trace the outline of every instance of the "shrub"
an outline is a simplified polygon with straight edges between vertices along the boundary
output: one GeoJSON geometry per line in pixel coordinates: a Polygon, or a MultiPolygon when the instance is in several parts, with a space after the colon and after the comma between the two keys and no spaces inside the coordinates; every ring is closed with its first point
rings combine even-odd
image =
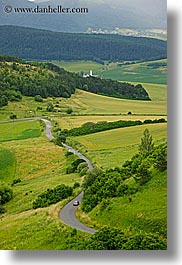
{"type": "Polygon", "coordinates": [[[68,108],[66,111],[67,114],[72,114],[73,111],[72,108],[68,108]]]}
{"type": "Polygon", "coordinates": [[[21,179],[19,177],[18,179],[14,179],[12,185],[14,185],[21,182],[21,179]]]}
{"type": "Polygon", "coordinates": [[[10,201],[11,200],[13,196],[13,192],[11,188],[5,184],[4,183],[0,183],[0,205],[6,204],[5,203],[10,201]]]}
{"type": "Polygon", "coordinates": [[[163,250],[167,249],[167,247],[166,240],[160,236],[156,233],[139,233],[133,232],[132,234],[124,233],[122,230],[113,228],[112,228],[105,227],[98,230],[85,245],[86,245],[85,248],[89,250],[163,250]]]}
{"type": "Polygon", "coordinates": [[[80,183],[76,182],[75,182],[73,186],[73,189],[75,189],[79,187],[80,187],[80,183]]]}
{"type": "Polygon", "coordinates": [[[63,184],[57,186],[53,189],[48,189],[37,197],[37,198],[33,203],[33,208],[35,209],[40,207],[41,208],[46,207],[52,204],[59,202],[59,201],[68,197],[72,195],[73,192],[73,188],[65,185],[63,184]]]}
{"type": "Polygon", "coordinates": [[[43,99],[40,95],[36,95],[34,98],[35,101],[38,102],[43,102],[43,99]]]}
{"type": "Polygon", "coordinates": [[[6,212],[6,211],[5,207],[0,204],[0,214],[2,214],[6,212]]]}

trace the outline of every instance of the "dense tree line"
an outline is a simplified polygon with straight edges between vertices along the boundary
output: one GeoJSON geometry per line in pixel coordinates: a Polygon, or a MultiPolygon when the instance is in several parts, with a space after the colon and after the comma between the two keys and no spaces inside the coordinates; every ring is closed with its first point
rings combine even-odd
{"type": "Polygon", "coordinates": [[[166,239],[162,238],[159,234],[155,233],[133,232],[124,232],[120,229],[107,227],[102,227],[104,228],[99,229],[95,234],[91,236],[91,238],[87,241],[85,243],[84,249],[89,250],[164,250],[167,248],[167,244],[166,239]]]}
{"type": "Polygon", "coordinates": [[[66,141],[66,137],[74,136],[78,136],[90,134],[104,131],[109,130],[134,126],[142,125],[147,124],[164,123],[167,121],[163,118],[159,118],[161,119],[149,120],[149,119],[142,122],[143,121],[137,120],[122,120],[110,122],[105,121],[101,121],[96,123],[90,122],[84,123],[82,126],[73,128],[69,130],[66,129],[62,130],[60,128],[56,127],[54,128],[54,132],[56,132],[56,136],[55,143],[59,145],[61,145],[61,142],[65,142],[66,141]]]}
{"type": "Polygon", "coordinates": [[[149,38],[121,36],[117,35],[91,34],[53,32],[49,31],[20,27],[10,26],[0,26],[0,47],[1,53],[13,55],[21,57],[25,59],[52,60],[91,60],[95,61],[99,60],[116,61],[121,61],[150,60],[166,58],[167,56],[167,45],[165,41],[149,38]]]}
{"type": "MultiPolygon", "coordinates": [[[[126,161],[121,168],[118,167],[113,169],[109,169],[105,171],[100,170],[96,169],[86,174],[83,185],[84,190],[84,194],[82,204],[82,208],[85,212],[89,212],[96,206],[101,202],[100,206],[104,208],[107,203],[107,198],[120,197],[135,194],[139,190],[141,186],[145,185],[152,177],[152,173],[151,168],[153,167],[160,171],[165,171],[167,168],[167,144],[162,144],[156,147],[154,147],[151,142],[151,148],[144,150],[144,149],[132,157],[131,160],[126,161]],[[125,181],[130,179],[130,181],[125,181]]],[[[141,148],[138,149],[141,150],[141,148]]]]}
{"type": "Polygon", "coordinates": [[[143,87],[139,84],[135,86],[131,84],[127,83],[123,83],[111,80],[106,80],[94,77],[84,78],[75,73],[71,73],[51,63],[35,63],[17,62],[18,58],[13,59],[13,57],[1,56],[2,60],[0,62],[0,107],[8,105],[8,101],[21,101],[22,95],[35,97],[40,96],[43,98],[52,97],[61,97],[68,98],[75,93],[76,88],[79,88],[83,90],[103,95],[111,96],[120,98],[133,99],[150,100],[149,96],[143,87]],[[12,59],[15,61],[8,62],[12,59]],[[4,61],[7,59],[9,61],[4,61]]]}
{"type": "Polygon", "coordinates": [[[48,206],[55,203],[59,202],[59,201],[64,199],[72,195],[73,191],[73,188],[69,186],[67,186],[63,184],[57,186],[53,189],[48,189],[44,192],[39,195],[38,196],[33,203],[33,207],[34,209],[39,208],[47,207],[48,206]]]}

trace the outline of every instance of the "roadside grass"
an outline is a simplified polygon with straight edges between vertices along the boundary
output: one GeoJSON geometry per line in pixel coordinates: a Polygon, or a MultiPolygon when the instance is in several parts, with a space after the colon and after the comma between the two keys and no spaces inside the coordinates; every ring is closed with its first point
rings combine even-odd
{"type": "Polygon", "coordinates": [[[153,63],[167,62],[167,60],[160,60],[158,61],[152,61],[133,64],[119,66],[117,65],[114,67],[109,68],[99,73],[99,76],[108,79],[112,79],[122,81],[132,82],[145,83],[166,84],[167,82],[167,68],[163,66],[156,68],[151,67],[153,63]]]}
{"type": "Polygon", "coordinates": [[[39,121],[15,121],[13,122],[2,123],[0,123],[0,132],[1,130],[0,138],[0,142],[10,141],[15,140],[21,140],[31,138],[35,138],[41,136],[40,127],[39,121]]]}
{"type": "Polygon", "coordinates": [[[94,71],[92,72],[94,73],[103,69],[104,66],[101,64],[91,61],[84,61],[80,60],[82,61],[53,61],[51,62],[66,70],[71,72],[75,72],[79,73],[80,72],[89,73],[90,70],[94,71]]]}
{"type": "Polygon", "coordinates": [[[147,125],[144,125],[125,128],[121,128],[112,130],[83,136],[73,138],[83,146],[91,160],[101,167],[106,168],[121,166],[124,161],[131,158],[137,151],[139,146],[142,135],[145,128],[148,128],[152,136],[155,143],[158,144],[166,140],[167,136],[167,124],[151,124],[147,125]]]}
{"type": "Polygon", "coordinates": [[[93,221],[98,223],[101,225],[106,225],[119,228],[126,230],[132,230],[150,232],[154,232],[159,233],[164,236],[166,236],[167,231],[167,175],[165,171],[161,173],[153,170],[153,177],[147,184],[142,187],[140,191],[133,195],[121,197],[110,199],[107,206],[102,212],[99,204],[89,215],[93,221]]]}
{"type": "Polygon", "coordinates": [[[2,181],[8,183],[12,183],[15,174],[16,168],[16,159],[15,155],[11,151],[7,149],[1,148],[1,145],[0,148],[0,181],[2,181]]]}
{"type": "MultiPolygon", "coordinates": [[[[78,174],[66,174],[66,168],[69,162],[65,159],[65,150],[62,148],[55,145],[47,139],[44,134],[38,138],[32,138],[20,140],[5,141],[1,143],[0,158],[2,157],[0,165],[8,165],[8,170],[9,184],[11,184],[13,179],[21,178],[21,182],[12,186],[13,192],[13,199],[5,205],[6,211],[1,217],[0,236],[0,249],[46,249],[50,249],[54,250],[59,249],[79,249],[79,245],[90,235],[78,231],[75,233],[72,228],[65,226],[59,219],[59,213],[66,201],[66,200],[42,209],[32,210],[32,203],[38,195],[49,188],[52,188],[63,183],[72,186],[76,181],[81,183],[82,179],[78,174]],[[11,179],[9,173],[12,165],[16,160],[16,171],[12,173],[11,179]],[[7,163],[3,164],[5,159],[7,163]]],[[[19,127],[19,133],[24,130],[24,126],[19,127]]],[[[32,123],[25,121],[23,123],[27,125],[32,123]]],[[[3,172],[5,172],[6,167],[3,167],[3,172]]],[[[78,193],[76,189],[73,194],[78,193]]],[[[35,124],[39,124],[36,120],[35,124]]]]}
{"type": "Polygon", "coordinates": [[[1,250],[64,250],[71,249],[75,250],[79,248],[82,243],[90,237],[90,235],[77,230],[75,234],[73,229],[63,224],[59,219],[55,217],[53,213],[54,211],[58,212],[58,209],[64,206],[60,203],[45,209],[40,209],[28,211],[18,215],[13,215],[6,218],[1,219],[0,236],[1,236],[0,247],[1,250]]]}

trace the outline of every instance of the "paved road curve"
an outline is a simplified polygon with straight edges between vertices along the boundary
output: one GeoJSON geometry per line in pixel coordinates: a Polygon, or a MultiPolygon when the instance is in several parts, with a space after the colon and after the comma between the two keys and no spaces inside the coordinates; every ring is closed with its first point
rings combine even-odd
{"type": "MultiPolygon", "coordinates": [[[[76,212],[77,206],[73,206],[73,202],[77,200],[77,201],[81,202],[82,200],[83,194],[83,190],[80,194],[66,205],[63,208],[60,213],[60,219],[66,224],[72,227],[77,229],[88,233],[93,234],[97,231],[87,226],[86,226],[80,222],[76,219],[76,212]]],[[[90,171],[94,169],[92,164],[91,163],[88,158],[87,158],[79,152],[73,148],[63,143],[63,146],[70,152],[76,155],[80,158],[87,162],[88,166],[88,167],[90,171]]],[[[54,138],[51,132],[52,126],[51,122],[45,119],[40,119],[45,123],[46,127],[46,135],[50,141],[54,138]]]]}

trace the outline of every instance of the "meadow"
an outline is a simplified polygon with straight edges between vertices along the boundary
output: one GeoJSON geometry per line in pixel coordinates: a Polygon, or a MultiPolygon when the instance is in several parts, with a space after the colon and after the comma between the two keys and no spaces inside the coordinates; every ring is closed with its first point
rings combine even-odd
{"type": "Polygon", "coordinates": [[[121,62],[107,62],[103,65],[92,61],[51,61],[55,64],[69,71],[79,73],[81,72],[88,73],[92,70],[93,74],[103,78],[129,82],[147,83],[160,84],[167,84],[167,59],[163,59],[159,60],[144,62],[140,62],[128,64],[126,65],[121,62]],[[160,64],[164,64],[161,67],[160,64]],[[156,67],[153,65],[156,64],[156,67]]]}
{"type": "Polygon", "coordinates": [[[137,152],[143,132],[147,127],[152,135],[154,143],[158,144],[166,140],[167,136],[167,124],[150,124],[148,125],[144,125],[126,128],[115,129],[110,131],[101,132],[93,134],[82,136],[73,138],[78,142],[87,150],[87,154],[97,165],[101,167],[106,168],[121,166],[123,162],[130,158],[137,152]]]}
{"type": "Polygon", "coordinates": [[[112,67],[108,66],[105,70],[99,73],[99,76],[107,79],[111,79],[130,82],[147,83],[162,84],[166,84],[167,82],[167,67],[165,66],[154,67],[153,65],[156,64],[165,64],[168,62],[165,60],[160,60],[158,61],[154,61],[138,63],[126,65],[118,64],[112,67]]]}
{"type": "Polygon", "coordinates": [[[166,98],[164,96],[166,93],[166,85],[158,85],[152,90],[153,85],[149,85],[145,87],[149,89],[151,97],[155,96],[154,99],[150,101],[132,100],[127,100],[107,97],[98,95],[83,91],[77,90],[76,94],[71,97],[71,98],[66,100],[66,104],[70,106],[74,111],[74,113],[78,115],[81,114],[93,114],[91,115],[98,114],[106,114],[104,115],[113,114],[126,114],[131,111],[135,115],[142,115],[146,116],[157,115],[162,116],[167,114],[166,98]],[[155,92],[158,87],[159,94],[155,92]]]}
{"type": "Polygon", "coordinates": [[[25,121],[27,122],[21,121],[14,121],[7,123],[8,122],[2,123],[0,123],[0,132],[1,130],[0,138],[0,142],[16,140],[21,140],[29,138],[34,138],[39,137],[41,133],[40,130],[39,122],[37,121],[25,121]]]}
{"type": "Polygon", "coordinates": [[[51,62],[68,71],[72,72],[81,73],[79,72],[89,73],[91,69],[94,72],[92,73],[97,73],[99,71],[103,69],[103,65],[96,62],[90,61],[85,61],[79,60],[81,61],[51,61],[51,62]]]}

